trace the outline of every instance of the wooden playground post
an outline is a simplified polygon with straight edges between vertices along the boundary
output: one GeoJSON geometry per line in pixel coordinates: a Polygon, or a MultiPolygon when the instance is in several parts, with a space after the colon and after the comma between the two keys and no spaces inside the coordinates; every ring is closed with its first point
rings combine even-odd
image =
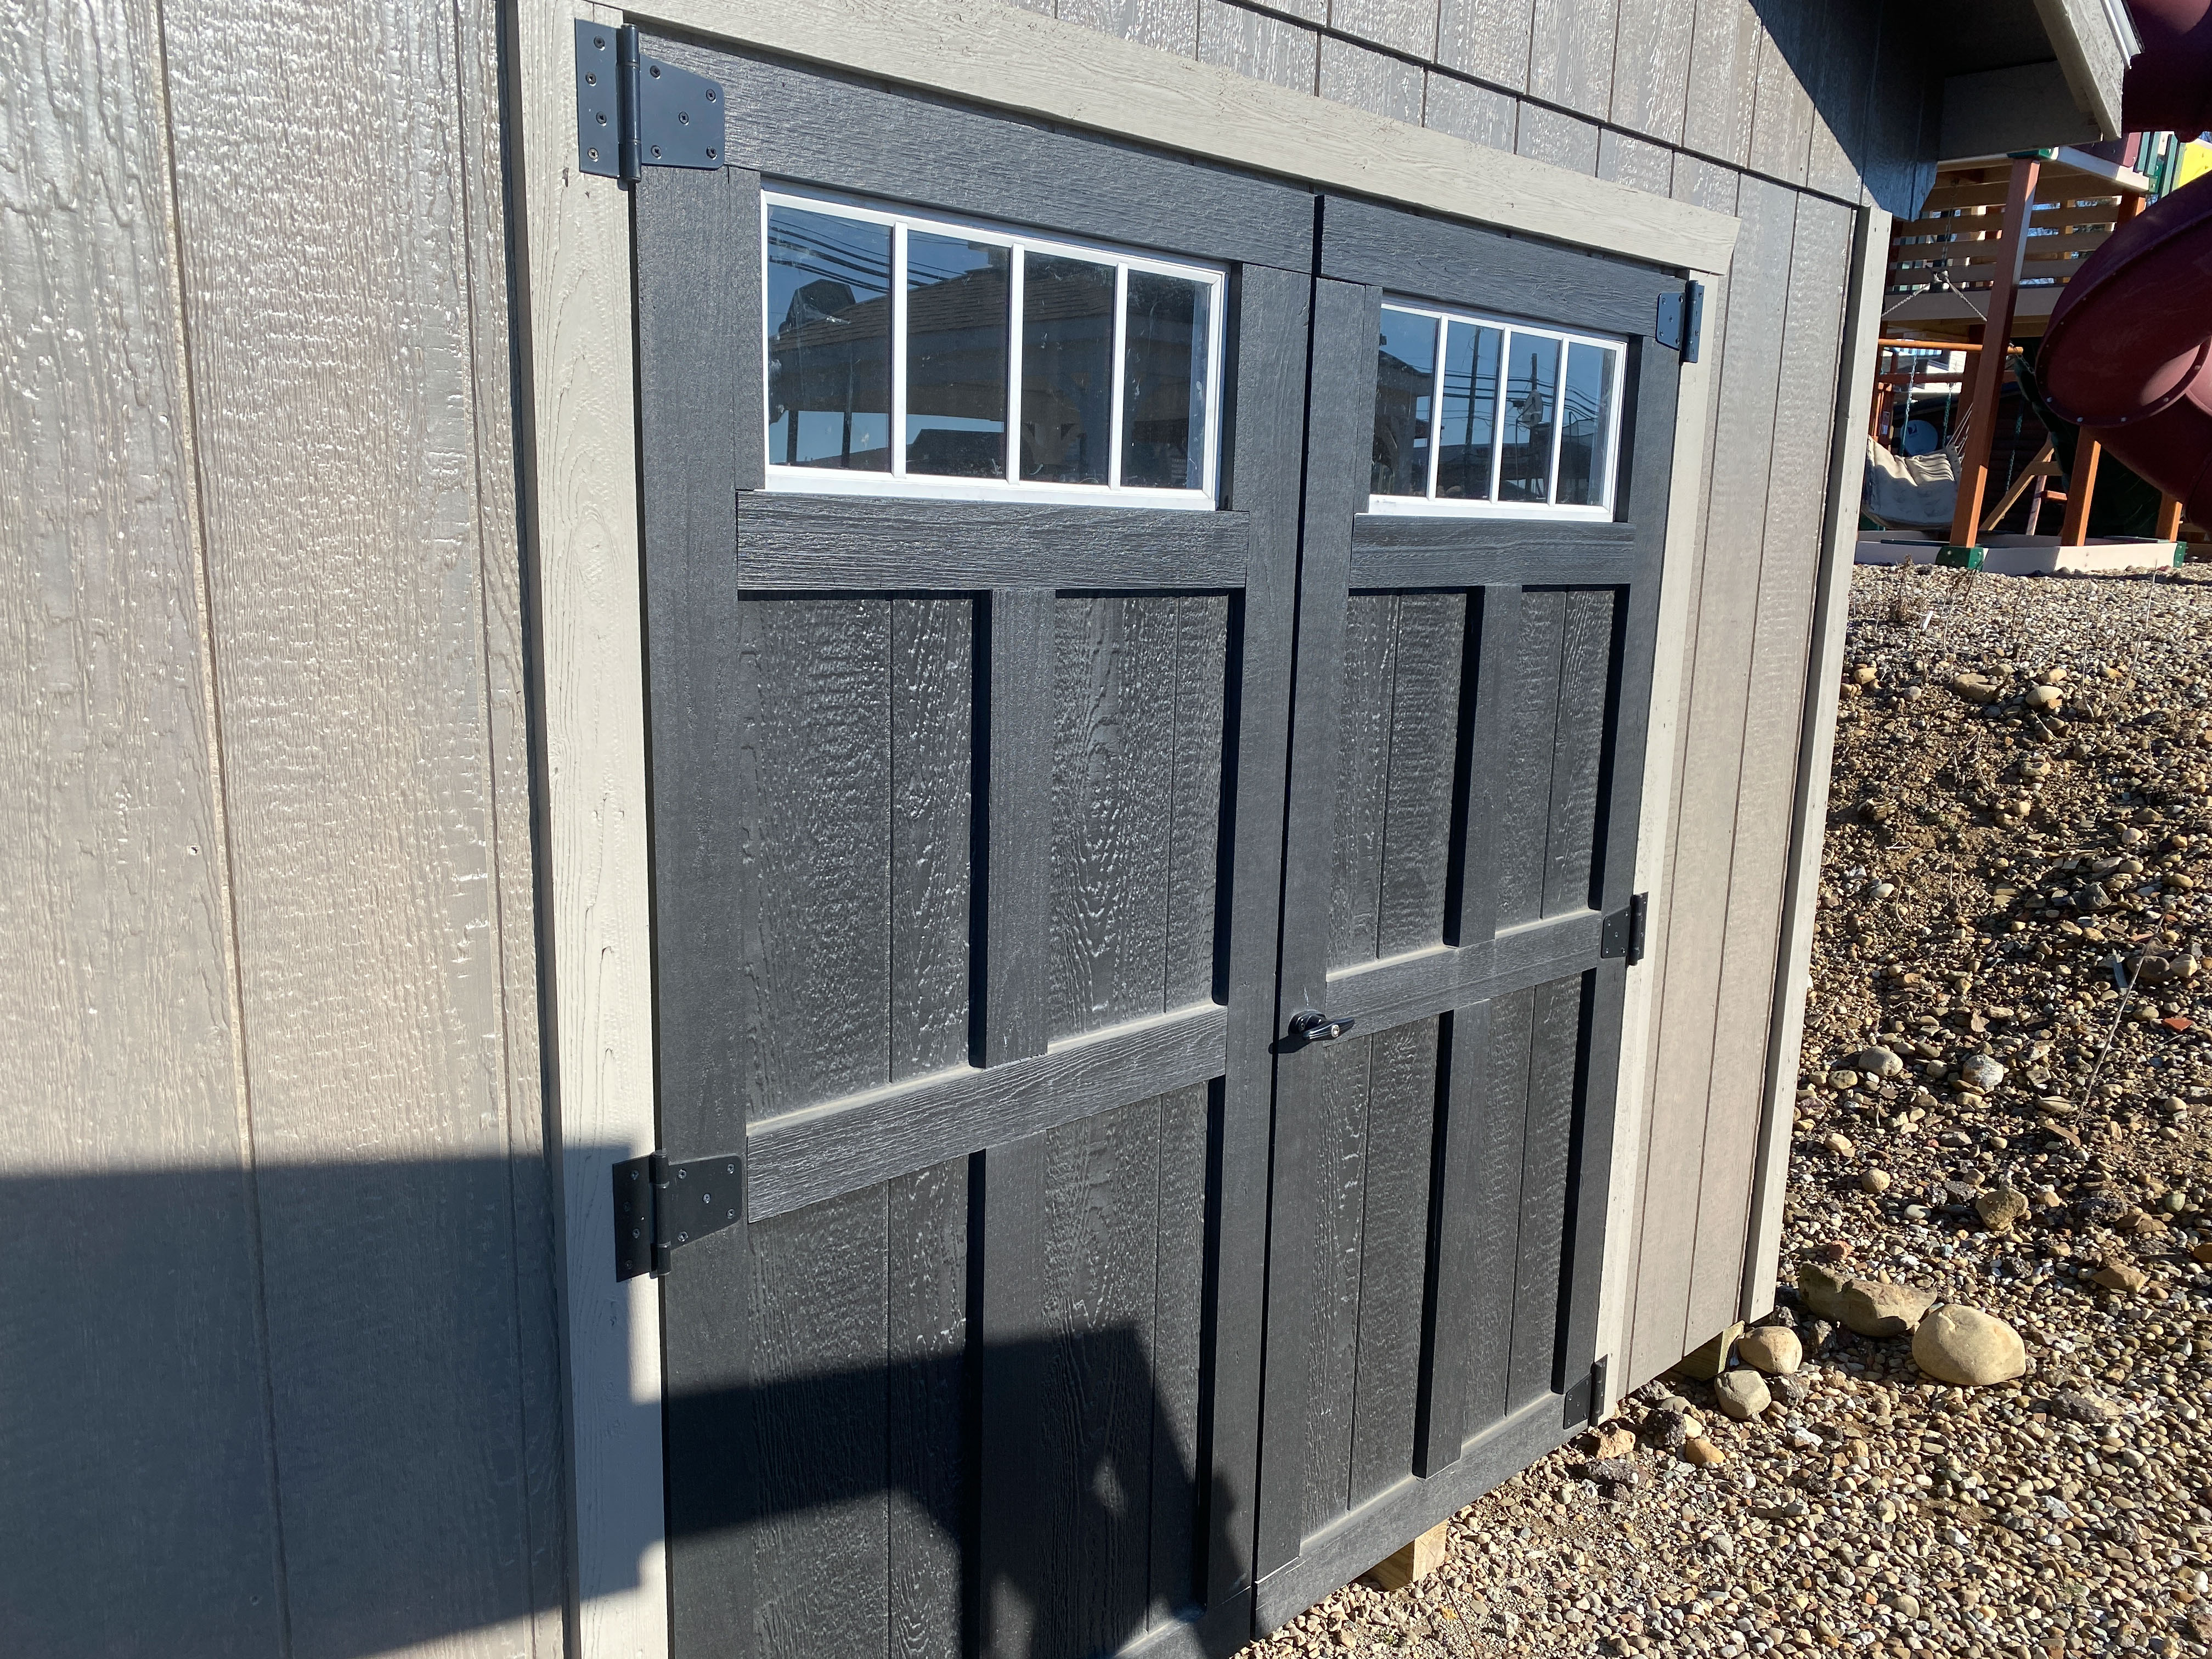
{"type": "MultiPolygon", "coordinates": [[[[2074,466],[2067,481],[2067,507],[2060,538],[2061,547],[2079,547],[2086,544],[2102,446],[2085,431],[2078,433],[2074,466]]],[[[2115,212],[2115,230],[2142,212],[2147,205],[2147,198],[2137,193],[2122,196],[2115,212]]]]}
{"type": "Polygon", "coordinates": [[[1996,243],[1982,338],[1984,349],[1975,356],[1964,419],[1967,427],[1949,542],[1956,547],[1978,546],[1998,400],[2007,360],[2019,280],[2026,250],[2027,222],[2040,170],[2039,159],[2014,159],[1996,243]]]}
{"type": "Polygon", "coordinates": [[[2101,445],[2085,432],[2079,433],[2074,462],[2067,484],[2066,512],[2063,523],[2059,544],[2063,547],[2080,547],[2086,544],[2090,510],[2101,453],[2101,445]]]}
{"type": "Polygon", "coordinates": [[[2183,513],[2183,501],[2172,495],[2162,495],[2154,525],[2154,534],[2155,539],[2174,541],[2180,539],[2183,513]]]}

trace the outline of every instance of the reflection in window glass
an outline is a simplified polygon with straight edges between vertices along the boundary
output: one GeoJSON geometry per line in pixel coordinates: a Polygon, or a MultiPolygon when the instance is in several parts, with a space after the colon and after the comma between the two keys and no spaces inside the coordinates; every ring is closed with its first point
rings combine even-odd
{"type": "Polygon", "coordinates": [[[908,233],[907,253],[907,331],[906,467],[909,473],[971,477],[1004,477],[1011,251],[1005,247],[916,231],[908,233]]]}
{"type": "Polygon", "coordinates": [[[1203,441],[1208,326],[1208,293],[1201,284],[1176,277],[1133,270],[1127,274],[1121,483],[1126,486],[1203,489],[1203,441]]]}
{"type": "Polygon", "coordinates": [[[1508,368],[1502,428],[1498,495],[1500,501],[1540,502],[1548,501],[1560,343],[1556,339],[1514,333],[1508,335],[1506,352],[1508,368]]]}
{"type": "Polygon", "coordinates": [[[770,330],[768,369],[770,459],[785,465],[886,471],[890,468],[890,231],[888,226],[776,205],[769,212],[767,307],[770,330]]]}
{"type": "Polygon", "coordinates": [[[1386,307],[1382,310],[1376,386],[1371,492],[1379,495],[1422,496],[1428,491],[1429,436],[1436,362],[1437,319],[1386,307]]]}
{"type": "Polygon", "coordinates": [[[1570,343],[1565,389],[1557,501],[1565,505],[1603,505],[1606,492],[1616,353],[1578,342],[1570,343]]]}
{"type": "Polygon", "coordinates": [[[1489,498],[1502,331],[1455,320],[1448,323],[1436,495],[1441,499],[1483,500],[1489,498]]]}
{"type": "Polygon", "coordinates": [[[1106,484],[1110,455],[1115,276],[1113,266],[1032,253],[1024,261],[1022,338],[1022,478],[1056,483],[1106,484]]]}

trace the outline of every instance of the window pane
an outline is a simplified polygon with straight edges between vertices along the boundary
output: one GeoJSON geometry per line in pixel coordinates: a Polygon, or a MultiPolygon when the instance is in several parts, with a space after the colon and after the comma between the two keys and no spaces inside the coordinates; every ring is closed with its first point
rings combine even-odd
{"type": "Polygon", "coordinates": [[[908,295],[907,468],[909,473],[962,477],[1004,477],[1011,254],[1007,248],[915,231],[908,238],[908,295]]]}
{"type": "Polygon", "coordinates": [[[1032,253],[1025,258],[1023,303],[1021,475],[1024,479],[1066,483],[1107,483],[1110,453],[1111,390],[1115,274],[1112,266],[1032,253]]]}
{"type": "Polygon", "coordinates": [[[769,345],[769,459],[775,464],[887,471],[890,465],[890,231],[887,226],[778,205],[771,207],[769,223],[768,316],[775,331],[769,345]]]}
{"type": "Polygon", "coordinates": [[[1210,292],[1203,284],[1162,275],[1133,270],[1128,274],[1123,417],[1124,429],[1121,482],[1126,486],[1197,489],[1204,487],[1205,416],[1210,292]]]}
{"type": "Polygon", "coordinates": [[[1486,500],[1489,497],[1502,331],[1455,320],[1448,325],[1437,495],[1441,499],[1486,500]]]}
{"type": "Polygon", "coordinates": [[[1547,501],[1559,367],[1559,341],[1513,333],[1507,337],[1508,372],[1503,428],[1498,497],[1501,501],[1547,501]]]}
{"type": "Polygon", "coordinates": [[[1382,313],[1370,492],[1378,495],[1422,496],[1427,494],[1428,443],[1434,380],[1437,319],[1385,307],[1382,313]]]}
{"type": "Polygon", "coordinates": [[[1573,342],[1569,347],[1557,500],[1560,504],[1599,505],[1604,501],[1610,460],[1608,448],[1617,353],[1598,346],[1573,342]]]}

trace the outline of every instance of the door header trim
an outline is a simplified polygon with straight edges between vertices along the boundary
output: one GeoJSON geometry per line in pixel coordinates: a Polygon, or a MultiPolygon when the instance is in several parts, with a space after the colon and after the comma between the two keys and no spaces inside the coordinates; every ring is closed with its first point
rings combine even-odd
{"type": "Polygon", "coordinates": [[[1734,217],[1301,93],[990,0],[654,0],[626,21],[678,30],[1161,146],[1243,167],[1700,273],[1726,271],[1738,228],[1734,217]]]}

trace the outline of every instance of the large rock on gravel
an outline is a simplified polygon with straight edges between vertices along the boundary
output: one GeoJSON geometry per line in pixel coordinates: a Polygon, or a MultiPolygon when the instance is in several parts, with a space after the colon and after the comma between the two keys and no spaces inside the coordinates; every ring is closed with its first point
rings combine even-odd
{"type": "Polygon", "coordinates": [[[1714,1381],[1713,1389],[1717,1406],[1723,1413],[1738,1421],[1749,1421],[1765,1410],[1771,1403],[1771,1394],[1759,1373],[1748,1368],[1729,1372],[1714,1381]]]}
{"type": "Polygon", "coordinates": [[[1802,1342],[1794,1328],[1768,1326],[1753,1329],[1738,1340],[1735,1350],[1739,1358],[1767,1376],[1793,1375],[1803,1363],[1802,1342]]]}
{"type": "Polygon", "coordinates": [[[2119,1407],[2112,1401],[2101,1396],[2079,1391],[2063,1391],[2051,1398],[2050,1407],[2051,1413],[2081,1424],[2100,1425],[2118,1420],[2121,1414],[2119,1407]]]}
{"type": "Polygon", "coordinates": [[[1978,1053],[1966,1057],[1960,1065],[1959,1078],[1962,1084],[1983,1092],[1991,1091],[2002,1085],[2006,1076],[2006,1068],[1989,1054],[1978,1053]]]}
{"type": "Polygon", "coordinates": [[[1904,1061],[1897,1054],[1885,1047],[1873,1046],[1860,1050],[1851,1056],[1849,1065],[1863,1075],[1884,1080],[1899,1076],[1905,1069],[1904,1061]]]}
{"type": "Polygon", "coordinates": [[[1920,1370],[1938,1380],[1962,1386],[1985,1386],[2016,1378],[2026,1370],[2025,1345],[2019,1333],[2006,1322],[1983,1310],[1955,1303],[1936,1309],[1920,1320],[1914,1332],[1912,1356],[1920,1370]]]}
{"type": "Polygon", "coordinates": [[[1800,1266],[1797,1277],[1799,1295],[1808,1309],[1818,1316],[1833,1322],[1841,1319],[1841,1297],[1850,1279],[1814,1262],[1800,1266]]]}
{"type": "Polygon", "coordinates": [[[1838,1303],[1841,1321],[1855,1332],[1869,1337],[1883,1338],[1904,1335],[1914,1330],[1936,1299],[1931,1293],[1916,1287],[1882,1281],[1854,1279],[1847,1282],[1838,1303]]]}
{"type": "Polygon", "coordinates": [[[1980,1193],[1974,1200],[1974,1207],[1985,1225],[1992,1231],[2004,1231],[2027,1216],[2031,1209],[2027,1196],[2007,1185],[1980,1193]]]}
{"type": "Polygon", "coordinates": [[[1948,688],[1953,694],[1971,703],[1984,706],[1994,702],[2001,693],[1998,686],[1978,674],[1968,672],[1958,675],[1950,681],[1948,688]]]}

